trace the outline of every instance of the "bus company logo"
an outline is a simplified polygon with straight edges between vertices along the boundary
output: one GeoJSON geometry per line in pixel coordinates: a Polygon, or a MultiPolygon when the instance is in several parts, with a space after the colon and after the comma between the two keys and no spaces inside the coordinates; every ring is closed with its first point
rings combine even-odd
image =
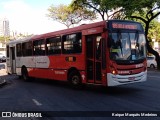
{"type": "Polygon", "coordinates": [[[118,71],[118,74],[129,74],[129,71],[118,71]]]}
{"type": "Polygon", "coordinates": [[[64,75],[66,73],[63,71],[55,71],[55,74],[59,74],[64,75]]]}
{"type": "Polygon", "coordinates": [[[93,33],[98,31],[95,29],[91,29],[87,31],[89,32],[87,33],[93,33]]]}
{"type": "Polygon", "coordinates": [[[141,64],[137,64],[136,67],[137,68],[143,67],[145,65],[141,64]]]}

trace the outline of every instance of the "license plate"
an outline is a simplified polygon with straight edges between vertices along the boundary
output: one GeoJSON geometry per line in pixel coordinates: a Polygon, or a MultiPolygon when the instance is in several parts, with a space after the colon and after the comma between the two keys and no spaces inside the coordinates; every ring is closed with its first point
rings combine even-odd
{"type": "Polygon", "coordinates": [[[135,80],[135,77],[129,77],[128,80],[135,80]]]}

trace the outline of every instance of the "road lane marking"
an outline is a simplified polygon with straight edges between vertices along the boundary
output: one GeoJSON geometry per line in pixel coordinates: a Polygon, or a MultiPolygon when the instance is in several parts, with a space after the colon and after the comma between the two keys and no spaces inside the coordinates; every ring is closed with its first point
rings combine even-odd
{"type": "Polygon", "coordinates": [[[38,101],[36,99],[32,99],[32,100],[37,106],[41,106],[42,104],[38,101]]]}

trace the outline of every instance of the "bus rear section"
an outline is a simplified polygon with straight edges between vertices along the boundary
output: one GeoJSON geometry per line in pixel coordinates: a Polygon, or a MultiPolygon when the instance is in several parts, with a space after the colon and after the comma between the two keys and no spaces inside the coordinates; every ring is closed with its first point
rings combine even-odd
{"type": "Polygon", "coordinates": [[[68,81],[74,86],[79,86],[82,84],[89,84],[105,86],[114,86],[133,83],[146,81],[147,76],[146,61],[146,42],[143,29],[140,23],[130,21],[114,20],[109,20],[90,24],[82,25],[77,27],[59,31],[44,34],[35,36],[21,40],[8,43],[8,56],[7,60],[8,70],[9,73],[15,73],[23,77],[23,79],[29,79],[30,77],[51,79],[54,80],[68,81]]]}

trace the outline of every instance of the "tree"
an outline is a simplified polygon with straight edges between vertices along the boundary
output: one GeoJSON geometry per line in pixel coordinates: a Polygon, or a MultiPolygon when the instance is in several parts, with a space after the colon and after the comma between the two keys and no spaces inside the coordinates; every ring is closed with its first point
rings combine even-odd
{"type": "Polygon", "coordinates": [[[101,16],[102,20],[107,20],[111,18],[118,13],[119,13],[119,10],[121,11],[120,7],[119,9],[118,7],[116,3],[116,1],[119,1],[117,0],[75,0],[71,3],[71,7],[75,9],[73,10],[76,10],[80,8],[84,8],[87,9],[92,12],[101,16]]]}
{"type": "Polygon", "coordinates": [[[76,0],[73,2],[73,6],[78,6],[85,7],[99,14],[102,18],[102,20],[105,20],[105,16],[107,16],[107,18],[106,20],[110,18],[123,19],[130,18],[134,19],[141,20],[145,26],[145,34],[147,41],[146,40],[147,48],[148,52],[154,55],[155,55],[158,69],[160,69],[160,57],[158,53],[151,47],[148,37],[149,30],[151,22],[160,14],[160,0],[139,0],[141,1],[133,0],[76,0]],[[113,12],[113,13],[109,15],[109,12],[113,12]],[[136,13],[138,14],[135,14],[136,13]]]}
{"type": "Polygon", "coordinates": [[[59,22],[63,24],[68,28],[72,25],[80,23],[83,20],[92,20],[96,18],[95,14],[93,14],[93,12],[86,10],[88,9],[80,8],[76,10],[73,10],[72,7],[66,5],[62,5],[56,6],[52,5],[48,8],[48,12],[49,12],[47,15],[48,17],[53,19],[54,20],[59,22]]]}
{"type": "Polygon", "coordinates": [[[124,14],[125,12],[126,17],[130,18],[134,18],[142,21],[145,25],[145,33],[147,41],[146,40],[147,48],[148,52],[154,55],[155,55],[157,63],[157,67],[160,71],[160,57],[157,51],[154,50],[150,44],[148,37],[149,33],[149,29],[151,24],[154,19],[160,15],[160,0],[142,0],[137,2],[137,0],[128,1],[124,0],[121,0],[120,4],[119,2],[119,7],[122,7],[123,9],[124,14]],[[134,14],[136,12],[139,14],[134,14]]]}
{"type": "Polygon", "coordinates": [[[4,36],[0,36],[0,42],[3,43],[1,42],[5,43],[5,42],[9,41],[10,37],[9,36],[5,37],[4,36]]]}
{"type": "Polygon", "coordinates": [[[159,35],[160,31],[160,24],[157,20],[153,20],[150,24],[149,28],[148,37],[149,40],[153,39],[157,39],[155,40],[160,42],[160,33],[159,35]]]}

